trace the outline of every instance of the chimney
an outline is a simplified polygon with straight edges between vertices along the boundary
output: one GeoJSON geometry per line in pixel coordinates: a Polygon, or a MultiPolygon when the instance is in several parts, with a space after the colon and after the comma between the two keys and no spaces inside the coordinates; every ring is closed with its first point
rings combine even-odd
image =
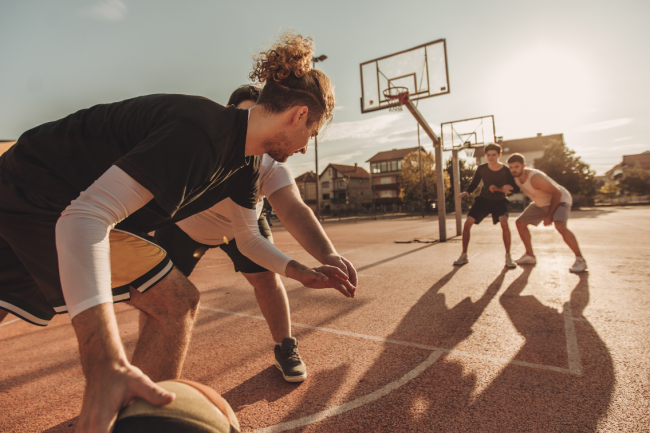
{"type": "Polygon", "coordinates": [[[358,165],[359,164],[355,162],[354,167],[355,165],[355,172],[356,170],[358,165]]]}
{"type": "Polygon", "coordinates": [[[543,134],[541,133],[537,133],[537,137],[542,137],[543,134]]]}

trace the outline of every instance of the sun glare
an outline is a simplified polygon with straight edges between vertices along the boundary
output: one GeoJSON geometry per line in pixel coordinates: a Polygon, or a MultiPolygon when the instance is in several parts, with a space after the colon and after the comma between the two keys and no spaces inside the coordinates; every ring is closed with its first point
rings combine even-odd
{"type": "Polygon", "coordinates": [[[593,74],[577,53],[558,47],[540,46],[525,52],[517,54],[504,62],[495,69],[490,85],[495,108],[502,114],[500,121],[519,126],[530,125],[547,133],[562,131],[557,128],[567,129],[584,122],[598,100],[597,88],[593,74]]]}

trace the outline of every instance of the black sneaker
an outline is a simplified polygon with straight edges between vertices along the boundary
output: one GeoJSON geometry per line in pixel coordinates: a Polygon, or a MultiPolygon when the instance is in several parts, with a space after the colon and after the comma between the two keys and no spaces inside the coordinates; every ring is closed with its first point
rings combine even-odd
{"type": "Polygon", "coordinates": [[[275,365],[282,373],[285,380],[289,382],[302,382],[307,378],[306,367],[299,355],[297,347],[298,343],[295,338],[289,337],[291,338],[285,338],[282,342],[282,346],[276,345],[274,349],[275,355],[275,365]]]}

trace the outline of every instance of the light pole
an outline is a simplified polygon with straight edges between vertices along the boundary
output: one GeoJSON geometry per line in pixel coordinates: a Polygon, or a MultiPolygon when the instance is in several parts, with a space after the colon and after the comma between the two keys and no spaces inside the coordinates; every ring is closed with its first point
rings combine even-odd
{"type": "MultiPolygon", "coordinates": [[[[316,215],[319,222],[321,218],[320,211],[320,204],[321,200],[320,193],[320,184],[318,164],[318,146],[317,135],[314,139],[315,143],[314,145],[315,153],[315,159],[316,181],[316,196],[317,200],[316,215]]],[[[313,70],[315,68],[315,63],[323,61],[327,59],[327,55],[321,55],[317,57],[312,57],[313,70]]]]}

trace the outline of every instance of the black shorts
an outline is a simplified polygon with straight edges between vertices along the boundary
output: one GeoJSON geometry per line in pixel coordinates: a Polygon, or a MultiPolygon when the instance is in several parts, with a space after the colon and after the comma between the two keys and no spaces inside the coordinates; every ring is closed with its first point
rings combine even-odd
{"type": "Polygon", "coordinates": [[[500,216],[508,216],[508,200],[491,201],[479,196],[477,196],[468,214],[476,220],[474,224],[479,224],[487,215],[492,214],[492,219],[494,224],[498,224],[500,216]]]}
{"type": "MultiPolygon", "coordinates": [[[[60,202],[19,189],[4,180],[0,180],[0,308],[36,325],[46,326],[54,315],[67,312],[60,281],[55,235],[55,227],[61,213],[69,203],[60,202]]],[[[143,292],[161,280],[172,270],[173,266],[165,251],[153,242],[153,238],[144,233],[113,229],[109,236],[111,252],[111,278],[114,303],[130,299],[130,286],[143,292]]]]}
{"type": "MultiPolygon", "coordinates": [[[[233,263],[236,272],[251,273],[256,273],[267,272],[268,270],[254,262],[240,252],[234,239],[227,244],[222,244],[217,246],[213,246],[202,244],[194,240],[175,224],[158,230],[154,233],[155,241],[165,249],[174,264],[184,275],[189,277],[200,260],[207,250],[213,248],[221,248],[229,256],[233,263]]],[[[271,239],[271,232],[267,220],[261,217],[258,221],[260,232],[265,238],[271,239]]]]}

